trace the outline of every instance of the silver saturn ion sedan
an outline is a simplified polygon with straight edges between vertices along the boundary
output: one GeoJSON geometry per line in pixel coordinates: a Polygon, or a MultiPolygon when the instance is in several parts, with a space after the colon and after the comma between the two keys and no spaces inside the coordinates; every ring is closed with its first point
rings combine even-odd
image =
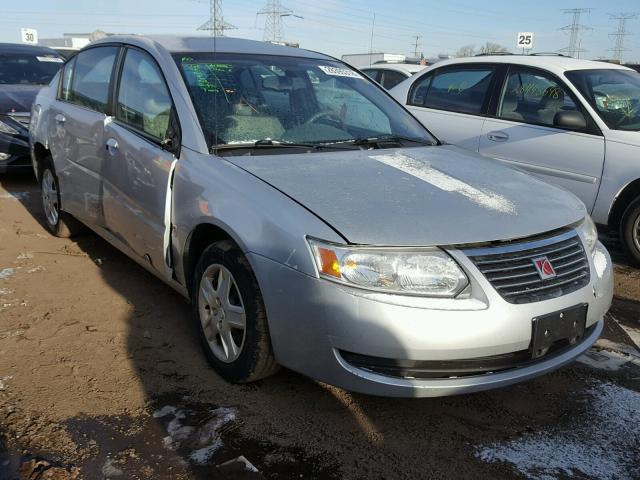
{"type": "Polygon", "coordinates": [[[191,300],[205,353],[216,371],[230,382],[250,382],[271,375],[280,365],[349,390],[379,395],[417,397],[473,392],[526,380],[564,365],[584,352],[599,337],[612,296],[612,265],[583,204],[572,194],[474,154],[441,143],[376,83],[334,58],[317,53],[260,42],[227,38],[130,37],[111,37],[91,44],[70,60],[34,103],[30,131],[33,166],[40,182],[46,222],[53,234],[67,237],[86,225],[191,300]]]}

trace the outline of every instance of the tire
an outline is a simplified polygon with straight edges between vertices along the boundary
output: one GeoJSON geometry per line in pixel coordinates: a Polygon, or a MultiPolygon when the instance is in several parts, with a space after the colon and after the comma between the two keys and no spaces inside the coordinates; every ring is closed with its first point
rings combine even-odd
{"type": "Polygon", "coordinates": [[[60,193],[58,179],[54,169],[51,157],[47,157],[43,162],[39,175],[42,201],[45,218],[45,222],[50,232],[57,237],[66,238],[73,236],[83,230],[82,224],[75,219],[69,214],[61,210],[60,193]]]}
{"type": "Polygon", "coordinates": [[[620,237],[627,254],[636,265],[640,266],[640,197],[637,197],[627,208],[622,217],[620,228],[620,237]]]}
{"type": "Polygon", "coordinates": [[[240,250],[230,241],[220,241],[211,245],[202,253],[195,270],[192,290],[193,318],[196,324],[205,355],[216,372],[226,380],[233,383],[248,383],[267,377],[275,373],[279,368],[275,360],[272,349],[263,299],[256,279],[247,260],[240,250]],[[240,327],[244,321],[244,330],[240,327]]]}

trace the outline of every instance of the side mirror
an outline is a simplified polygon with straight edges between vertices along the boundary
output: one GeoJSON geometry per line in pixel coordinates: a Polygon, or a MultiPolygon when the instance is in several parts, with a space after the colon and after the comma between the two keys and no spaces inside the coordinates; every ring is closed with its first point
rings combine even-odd
{"type": "Polygon", "coordinates": [[[556,127],[571,130],[582,130],[586,129],[587,125],[586,120],[584,116],[581,112],[577,111],[561,111],[556,113],[554,117],[553,124],[556,127]]]}

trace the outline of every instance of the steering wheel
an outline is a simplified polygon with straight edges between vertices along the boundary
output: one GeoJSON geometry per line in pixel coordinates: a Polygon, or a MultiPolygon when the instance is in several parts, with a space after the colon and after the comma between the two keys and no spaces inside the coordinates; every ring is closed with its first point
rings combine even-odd
{"type": "Polygon", "coordinates": [[[309,125],[314,123],[318,120],[325,117],[332,118],[336,120],[342,127],[343,123],[343,120],[338,112],[333,111],[329,110],[323,110],[311,116],[308,120],[304,122],[305,125],[309,125]]]}

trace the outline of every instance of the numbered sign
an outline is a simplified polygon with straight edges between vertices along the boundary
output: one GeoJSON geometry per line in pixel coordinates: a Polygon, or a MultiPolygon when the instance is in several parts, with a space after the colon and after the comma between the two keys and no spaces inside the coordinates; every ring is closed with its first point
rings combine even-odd
{"type": "Polygon", "coordinates": [[[533,32],[519,32],[517,36],[517,48],[528,49],[532,49],[533,45],[533,32]]]}
{"type": "Polygon", "coordinates": [[[23,43],[30,44],[37,44],[38,42],[38,37],[37,30],[30,28],[21,28],[21,38],[23,43]]]}

